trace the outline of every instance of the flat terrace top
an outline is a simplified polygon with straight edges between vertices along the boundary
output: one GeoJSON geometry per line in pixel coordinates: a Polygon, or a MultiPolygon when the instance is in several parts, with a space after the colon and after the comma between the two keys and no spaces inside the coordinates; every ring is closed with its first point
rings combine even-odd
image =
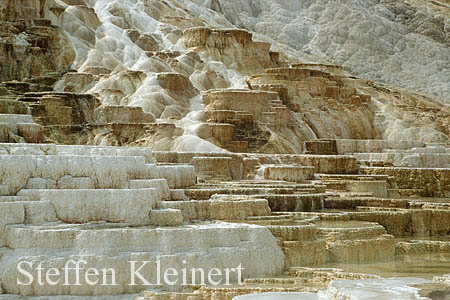
{"type": "Polygon", "coordinates": [[[371,167],[361,166],[361,169],[365,169],[384,170],[423,170],[440,171],[450,171],[450,168],[426,168],[408,167],[371,167]]]}

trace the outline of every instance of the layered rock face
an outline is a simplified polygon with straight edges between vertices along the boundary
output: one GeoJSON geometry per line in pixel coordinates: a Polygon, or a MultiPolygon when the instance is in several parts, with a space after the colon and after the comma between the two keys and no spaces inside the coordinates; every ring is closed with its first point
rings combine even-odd
{"type": "Polygon", "coordinates": [[[184,43],[187,48],[193,48],[197,51],[206,51],[204,59],[222,61],[228,67],[232,67],[238,71],[245,73],[249,72],[251,73],[271,67],[279,65],[279,53],[274,52],[270,52],[271,44],[266,42],[255,42],[251,33],[247,31],[232,28],[230,29],[212,29],[205,27],[200,28],[190,28],[184,31],[184,43]]]}
{"type": "Polygon", "coordinates": [[[70,68],[75,58],[75,53],[70,42],[68,37],[60,27],[52,25],[52,21],[46,18],[49,9],[56,9],[56,7],[48,4],[44,1],[28,1],[24,2],[20,1],[2,1],[1,8],[0,19],[2,23],[0,36],[1,38],[0,55],[2,59],[0,78],[1,81],[19,80],[20,81],[26,78],[45,77],[50,73],[70,68]]]}
{"type": "Polygon", "coordinates": [[[262,39],[278,41],[278,47],[293,56],[302,55],[304,60],[313,60],[312,54],[346,67],[359,76],[436,95],[448,104],[449,59],[449,1],[403,1],[387,2],[378,0],[361,2],[351,0],[337,3],[333,1],[280,1],[262,0],[246,2],[219,0],[212,1],[202,0],[181,1],[203,18],[209,21],[221,22],[223,17],[235,26],[259,33],[262,39]],[[217,15],[211,15],[196,6],[205,6],[217,12],[217,15]]]}
{"type": "MultiPolygon", "coordinates": [[[[2,184],[2,232],[0,239],[2,250],[2,292],[8,297],[14,294],[26,296],[73,295],[71,296],[121,294],[131,300],[133,294],[146,290],[148,286],[128,284],[129,261],[138,259],[182,269],[182,260],[202,268],[224,268],[245,263],[244,284],[238,288],[166,286],[173,291],[143,292],[144,299],[189,299],[202,299],[214,296],[220,299],[231,299],[239,294],[271,292],[275,298],[281,292],[317,291],[329,287],[320,294],[331,298],[334,292],[340,295],[366,294],[371,290],[369,277],[391,286],[393,290],[385,288],[379,294],[385,296],[403,285],[403,297],[438,288],[427,279],[384,281],[370,271],[371,263],[396,264],[404,258],[415,261],[420,253],[443,254],[448,250],[448,198],[395,198],[401,189],[393,189],[391,175],[363,173],[355,157],[347,155],[285,155],[157,152],[153,155],[149,149],[126,147],[67,146],[47,144],[1,144],[2,184]],[[112,268],[123,275],[115,277],[117,285],[100,287],[83,284],[74,288],[61,285],[18,285],[18,264],[28,259],[62,270],[69,259],[83,259],[90,268],[112,268]],[[355,264],[368,271],[361,273],[349,271],[355,264]],[[294,282],[303,282],[309,289],[300,289],[294,282]],[[413,283],[427,285],[419,288],[406,288],[413,283]],[[434,241],[421,240],[422,237],[433,237],[434,241]],[[357,283],[360,289],[346,289],[357,283]],[[415,241],[404,240],[408,236],[414,236],[415,241]],[[327,267],[338,265],[344,269],[327,267]]],[[[339,140],[333,143],[337,149],[351,149],[368,151],[384,144],[380,141],[362,147],[363,141],[339,140]]],[[[141,272],[148,280],[156,281],[155,274],[151,268],[141,272]]],[[[440,186],[446,186],[445,177],[437,178],[440,186]]],[[[376,170],[380,168],[366,166],[362,170],[376,170]]],[[[313,298],[318,295],[298,293],[313,298]]],[[[408,143],[404,142],[397,147],[407,147],[408,143]]]]}
{"type": "MultiPolygon", "coordinates": [[[[18,80],[30,85],[18,93],[3,92],[10,100],[27,92],[57,91],[80,94],[87,93],[96,97],[108,116],[82,124],[90,128],[75,129],[79,124],[73,124],[56,134],[44,129],[47,140],[69,144],[119,145],[150,146],[158,150],[233,152],[302,153],[304,141],[318,138],[385,139],[420,140],[426,142],[446,142],[449,133],[449,110],[439,102],[405,91],[387,89],[369,81],[352,77],[341,67],[325,63],[320,58],[311,56],[308,63],[298,62],[303,56],[292,57],[288,48],[269,42],[270,33],[262,30],[267,36],[256,35],[230,24],[239,20],[231,16],[230,3],[211,2],[211,11],[190,1],[171,1],[164,5],[154,1],[130,3],[32,1],[22,6],[13,1],[3,3],[2,18],[5,23],[3,81],[18,80]],[[230,105],[213,105],[208,95],[214,93],[216,103],[225,102],[230,95],[239,103],[248,101],[249,96],[264,99],[269,92],[275,93],[258,105],[224,108],[230,105]],[[110,117],[114,109],[132,117],[110,117]],[[154,128],[167,128],[164,133],[154,128]],[[262,112],[258,106],[266,106],[262,112]]],[[[257,8],[253,21],[243,26],[256,31],[267,26],[257,26],[251,23],[260,19],[265,10],[271,11],[274,6],[253,3],[257,8]]],[[[297,5],[286,3],[290,10],[306,13],[316,5],[297,5]]],[[[32,114],[39,124],[50,127],[33,109],[32,114]]],[[[345,7],[359,8],[357,4],[346,3],[345,7]]],[[[249,6],[241,9],[245,16],[249,6]]]]}
{"type": "Polygon", "coordinates": [[[334,137],[338,138],[369,139],[375,138],[377,134],[373,127],[373,111],[370,107],[371,97],[365,94],[361,94],[356,91],[357,81],[335,73],[328,73],[327,71],[315,70],[315,66],[298,66],[294,64],[289,68],[268,69],[265,74],[251,76],[248,81],[252,88],[260,88],[277,91],[281,89],[285,93],[283,99],[285,105],[298,113],[300,118],[309,126],[317,138],[334,137]]]}
{"type": "MultiPolygon", "coordinates": [[[[221,267],[216,263],[221,260],[225,269],[234,259],[235,268],[242,261],[252,262],[244,276],[249,277],[279,274],[283,270],[284,257],[274,238],[268,229],[256,226],[237,224],[207,224],[187,225],[190,220],[183,207],[176,209],[167,209],[172,197],[172,190],[183,189],[195,184],[195,168],[187,165],[158,165],[154,163],[150,149],[141,148],[128,148],[14,144],[1,144],[2,181],[0,246],[2,250],[1,271],[2,293],[28,296],[47,295],[87,295],[132,294],[144,290],[146,285],[129,285],[129,261],[137,259],[175,267],[183,261],[201,268],[221,267]],[[119,275],[115,285],[98,288],[84,283],[75,289],[61,282],[57,285],[34,283],[30,285],[20,285],[16,279],[21,275],[16,265],[28,259],[46,266],[61,268],[71,259],[83,259],[91,268],[113,268],[119,275]],[[269,257],[274,258],[269,266],[262,262],[269,257]]],[[[219,207],[225,220],[231,217],[230,209],[241,210],[245,208],[252,210],[251,216],[268,215],[270,211],[266,201],[250,200],[234,208],[227,202],[219,207]]],[[[144,273],[147,279],[156,282],[154,269],[148,268],[144,273]]],[[[211,212],[206,219],[211,220],[221,219],[213,211],[215,202],[211,202],[211,212]]],[[[201,216],[191,216],[196,220],[203,220],[201,216]]],[[[73,273],[70,280],[76,280],[73,273]]],[[[234,275],[233,281],[239,279],[234,275]]]]}
{"type": "MultiPolygon", "coordinates": [[[[401,287],[401,296],[430,295],[430,290],[445,291],[446,275],[441,271],[422,273],[424,277],[439,275],[434,282],[424,279],[384,280],[371,264],[386,264],[402,270],[401,261],[413,262],[422,260],[421,254],[445,256],[450,246],[447,236],[450,229],[449,202],[445,195],[433,193],[434,198],[419,198],[404,196],[422,192],[407,186],[397,186],[405,176],[394,177],[387,169],[405,172],[403,167],[380,168],[367,165],[361,168],[356,158],[349,155],[294,155],[152,152],[147,148],[126,147],[71,146],[48,144],[25,144],[9,143],[0,145],[0,163],[2,167],[1,202],[1,286],[7,300],[21,294],[26,299],[32,296],[76,297],[87,296],[122,295],[119,299],[132,299],[137,292],[145,299],[205,299],[209,298],[230,299],[243,294],[254,294],[253,298],[282,296],[323,297],[369,295],[372,284],[384,286],[377,294],[387,298],[401,287]],[[189,286],[153,286],[159,291],[146,291],[150,286],[129,284],[130,262],[138,260],[180,269],[188,264],[207,269],[244,265],[243,284],[237,285],[238,277],[231,277],[237,287],[189,286]],[[63,271],[68,261],[83,259],[88,268],[111,268],[118,273],[112,286],[45,284],[19,285],[17,280],[21,275],[17,265],[28,260],[63,271]]],[[[375,141],[337,140],[331,143],[336,151],[380,151],[388,146],[402,152],[419,143],[375,141]]],[[[157,282],[153,268],[142,270],[142,275],[151,282],[157,282]]],[[[447,177],[430,175],[445,192],[447,177]]],[[[408,172],[446,172],[448,169],[432,169],[408,168],[408,172]]],[[[434,145],[429,147],[414,147],[426,153],[428,149],[445,148],[434,145]]],[[[313,147],[311,141],[309,148],[329,151],[328,147],[313,147]]],[[[407,270],[399,274],[409,275],[407,270]]]]}
{"type": "MultiPolygon", "coordinates": [[[[448,36],[450,3],[439,1],[331,1],[113,0],[4,0],[0,8],[0,300],[72,299],[76,300],[125,299],[153,300],[312,299],[433,299],[449,295],[450,203],[450,111],[448,105],[449,54],[448,36]],[[100,281],[115,280],[115,285],[44,283],[19,284],[18,278],[24,279],[17,266],[28,261],[61,272],[70,261],[85,260],[83,275],[89,275],[89,268],[114,270],[101,275],[100,281]],[[205,272],[229,269],[230,284],[213,284],[208,273],[208,284],[192,281],[158,285],[157,264],[166,269],[202,268],[205,272]],[[151,284],[131,284],[132,268],[129,261],[149,262],[139,273],[151,284]],[[242,277],[234,271],[242,265],[242,277]]],[[[76,274],[72,271],[67,281],[74,282],[76,274]]],[[[38,270],[32,270],[31,277],[39,277],[38,270]]]]}

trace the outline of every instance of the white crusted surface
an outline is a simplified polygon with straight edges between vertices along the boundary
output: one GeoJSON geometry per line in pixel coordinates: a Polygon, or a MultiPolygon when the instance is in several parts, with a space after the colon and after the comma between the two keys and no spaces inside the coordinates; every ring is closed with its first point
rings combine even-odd
{"type": "MultiPolygon", "coordinates": [[[[72,295],[134,293],[143,290],[144,286],[129,286],[130,276],[129,260],[151,261],[153,267],[145,268],[141,274],[155,283],[155,261],[160,258],[162,267],[170,266],[180,270],[184,267],[183,260],[190,266],[201,267],[205,269],[235,267],[242,263],[244,277],[272,276],[281,274],[284,264],[284,256],[275,239],[267,228],[251,225],[219,223],[207,225],[187,226],[178,228],[138,229],[125,229],[79,230],[75,227],[61,230],[42,230],[37,227],[33,234],[29,235],[26,228],[11,226],[9,232],[11,239],[10,246],[42,246],[46,240],[47,249],[41,248],[19,249],[5,253],[0,261],[0,267],[4,271],[1,279],[5,293],[29,295],[43,295],[68,294],[72,295]],[[22,260],[32,260],[48,266],[62,267],[69,258],[75,259],[82,258],[89,263],[84,267],[115,268],[117,275],[117,286],[54,286],[33,284],[29,286],[18,286],[16,280],[18,273],[15,265],[22,260]],[[56,244],[65,235],[65,244],[56,244]],[[59,248],[49,249],[53,246],[67,248],[64,250],[59,248]],[[72,233],[72,239],[67,238],[72,233]]],[[[233,275],[232,281],[238,280],[233,275]]]]}
{"type": "Polygon", "coordinates": [[[93,221],[122,222],[139,225],[149,224],[148,211],[156,206],[157,202],[160,201],[160,193],[153,187],[148,189],[123,189],[115,190],[111,189],[93,190],[85,190],[81,189],[75,190],[23,190],[17,194],[29,196],[31,200],[45,200],[50,201],[55,210],[58,219],[68,223],[83,223],[93,221]]]}
{"type": "Polygon", "coordinates": [[[391,278],[389,279],[374,279],[350,280],[337,280],[330,283],[326,292],[321,292],[320,296],[326,299],[345,300],[349,299],[354,300],[366,300],[389,299],[407,300],[418,299],[416,300],[422,299],[418,293],[418,289],[410,286],[416,284],[428,283],[432,281],[416,278],[391,278]]]}

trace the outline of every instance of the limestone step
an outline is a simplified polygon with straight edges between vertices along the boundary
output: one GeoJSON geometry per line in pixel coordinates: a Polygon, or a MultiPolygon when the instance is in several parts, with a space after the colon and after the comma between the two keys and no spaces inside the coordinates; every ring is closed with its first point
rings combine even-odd
{"type": "Polygon", "coordinates": [[[0,202],[0,248],[6,247],[6,238],[4,230],[6,225],[11,224],[23,224],[25,220],[25,213],[23,204],[14,202],[0,202]]]}
{"type": "Polygon", "coordinates": [[[344,191],[352,193],[366,193],[373,196],[382,198],[386,198],[388,195],[388,183],[384,180],[326,180],[321,182],[326,185],[327,189],[337,191],[344,191]]]}
{"type": "Polygon", "coordinates": [[[431,202],[419,201],[413,201],[409,202],[411,210],[412,209],[440,209],[438,210],[446,209],[450,209],[450,198],[447,198],[447,202],[445,203],[441,203],[443,202],[438,203],[430,201],[431,202]]]}
{"type": "Polygon", "coordinates": [[[388,194],[388,197],[392,198],[407,197],[415,197],[426,196],[425,190],[420,188],[418,189],[389,189],[387,190],[388,194]]]}
{"type": "Polygon", "coordinates": [[[26,196],[0,196],[0,203],[5,202],[18,202],[29,201],[29,198],[26,196]]]}
{"type": "Polygon", "coordinates": [[[85,177],[81,176],[77,177],[66,175],[56,180],[51,179],[35,178],[29,178],[29,179],[24,189],[94,189],[95,187],[94,181],[89,177],[85,177]]]}
{"type": "Polygon", "coordinates": [[[43,144],[20,144],[0,143],[0,147],[1,151],[11,155],[69,155],[92,156],[92,155],[99,156],[141,156],[145,158],[146,163],[153,163],[151,148],[135,147],[117,147],[105,146],[65,145],[43,144]]]}
{"type": "Polygon", "coordinates": [[[233,139],[236,127],[235,125],[226,123],[202,123],[197,130],[199,137],[206,139],[212,137],[216,139],[222,145],[224,145],[233,139]]]}
{"type": "Polygon", "coordinates": [[[76,236],[84,231],[93,235],[101,236],[98,231],[101,230],[126,228],[126,224],[115,224],[111,223],[99,224],[67,224],[60,222],[53,222],[48,224],[36,225],[8,225],[6,228],[6,233],[7,247],[14,249],[26,249],[30,248],[53,249],[60,249],[76,247],[76,236]]]}
{"type": "MultiPolygon", "coordinates": [[[[377,223],[360,222],[350,221],[336,221],[332,220],[326,221],[322,220],[320,221],[314,221],[315,225],[313,225],[314,234],[305,240],[302,236],[299,241],[290,239],[284,240],[281,244],[285,253],[288,266],[310,265],[323,264],[327,262],[356,263],[379,261],[388,261],[394,259],[394,240],[392,236],[386,234],[386,230],[382,226],[377,223]],[[379,247],[380,253],[375,253],[369,250],[373,247],[379,247]],[[314,253],[314,256],[302,254],[300,253],[314,253]]],[[[296,228],[299,226],[287,226],[286,229],[296,228]]]]}
{"type": "Polygon", "coordinates": [[[41,125],[34,123],[18,123],[16,124],[17,128],[17,134],[22,137],[24,138],[25,142],[30,143],[40,143],[44,142],[45,138],[44,137],[44,129],[41,125]]]}
{"type": "MultiPolygon", "coordinates": [[[[349,214],[352,220],[356,220],[370,222],[376,222],[384,226],[389,234],[393,235],[396,237],[401,237],[406,234],[411,235],[411,225],[415,223],[411,220],[411,211],[402,209],[390,208],[378,208],[380,207],[373,208],[367,207],[363,207],[363,210],[359,211],[357,208],[357,212],[349,214]]],[[[419,230],[427,231],[426,227],[419,230]]],[[[421,222],[419,217],[416,221],[421,222]]],[[[415,226],[420,226],[424,227],[423,224],[415,226]]]]}
{"type": "Polygon", "coordinates": [[[147,124],[154,123],[155,119],[152,114],[148,114],[143,111],[141,107],[133,106],[109,105],[103,105],[99,108],[102,112],[102,118],[96,120],[97,124],[104,124],[104,125],[113,123],[118,124],[147,124]]]}
{"type": "Polygon", "coordinates": [[[0,122],[0,142],[16,143],[20,142],[35,143],[40,143],[44,141],[44,137],[43,130],[42,126],[35,123],[12,123],[0,122]]]}
{"type": "Polygon", "coordinates": [[[30,178],[38,178],[48,181],[56,181],[65,180],[68,182],[73,182],[73,178],[88,177],[93,183],[95,188],[127,188],[130,179],[142,179],[151,178],[150,169],[146,166],[144,157],[124,156],[126,157],[114,156],[93,156],[61,155],[0,155],[0,163],[2,166],[0,173],[3,179],[2,184],[6,186],[3,195],[15,195],[20,189],[25,189],[30,178]]]}
{"type": "Polygon", "coordinates": [[[194,156],[190,162],[195,168],[196,173],[199,179],[205,179],[213,177],[223,177],[227,178],[232,179],[232,175],[233,161],[231,157],[208,157],[194,156]]]}
{"type": "MultiPolygon", "coordinates": [[[[447,153],[447,151],[446,147],[442,146],[428,146],[428,145],[425,147],[413,147],[409,149],[385,149],[385,151],[386,152],[380,154],[431,154],[443,154],[447,153]]],[[[381,153],[372,153],[375,154],[379,154],[381,153]]]]}
{"type": "Polygon", "coordinates": [[[193,186],[197,183],[197,179],[194,166],[190,165],[182,164],[175,164],[171,165],[157,165],[156,170],[159,178],[162,178],[166,179],[168,184],[171,189],[182,189],[187,188],[193,186]]]}
{"type": "Polygon", "coordinates": [[[384,180],[388,180],[389,177],[386,175],[375,175],[355,174],[318,174],[316,173],[314,177],[318,180],[365,180],[363,181],[372,180],[378,180],[376,181],[384,180]]]}
{"type": "Polygon", "coordinates": [[[318,233],[323,235],[334,240],[353,240],[368,239],[376,237],[380,235],[386,234],[386,229],[381,225],[377,223],[373,222],[351,221],[342,221],[322,220],[315,223],[317,227],[318,233]]]}
{"type": "Polygon", "coordinates": [[[358,174],[360,169],[359,163],[355,157],[347,155],[303,155],[297,154],[293,155],[289,154],[267,155],[249,153],[245,155],[245,158],[257,159],[260,165],[267,164],[280,164],[285,165],[308,166],[315,166],[315,173],[334,174],[358,174]]]}
{"type": "Polygon", "coordinates": [[[178,226],[183,224],[183,215],[181,210],[177,209],[166,208],[164,209],[151,209],[149,212],[150,224],[156,226],[178,226]]]}
{"type": "Polygon", "coordinates": [[[266,111],[268,108],[270,100],[274,100],[278,98],[278,94],[276,92],[272,92],[259,90],[246,90],[226,89],[221,90],[209,90],[202,95],[202,101],[208,109],[215,110],[228,110],[252,112],[256,116],[260,116],[262,112],[266,111]]]}
{"type": "Polygon", "coordinates": [[[323,282],[327,284],[333,280],[355,280],[359,279],[380,278],[380,276],[368,274],[360,273],[355,273],[345,272],[341,269],[335,268],[318,268],[296,267],[291,267],[286,273],[286,275],[302,278],[319,282],[323,282]]]}
{"type": "Polygon", "coordinates": [[[214,183],[209,182],[207,183],[201,183],[196,185],[196,187],[201,188],[221,188],[225,187],[236,188],[292,188],[295,192],[299,192],[308,191],[312,189],[320,189],[322,186],[316,183],[296,183],[284,181],[262,180],[243,180],[241,181],[226,182],[214,183]]]}
{"type": "Polygon", "coordinates": [[[243,141],[239,140],[235,141],[234,140],[227,143],[225,148],[229,151],[237,153],[243,153],[248,152],[249,144],[249,142],[247,141],[243,141]]]}
{"type": "Polygon", "coordinates": [[[91,248],[93,252],[100,252],[114,244],[117,249],[127,249],[135,251],[144,247],[147,252],[174,252],[180,250],[205,246],[203,245],[196,245],[196,241],[183,236],[184,234],[198,236],[204,235],[206,239],[201,239],[207,243],[212,237],[217,246],[235,242],[235,247],[246,242],[237,235],[220,236],[220,233],[233,232],[245,235],[262,235],[268,237],[268,242],[275,240],[267,229],[260,227],[256,230],[252,230],[255,226],[244,224],[225,223],[190,225],[171,228],[147,227],[128,227],[128,224],[106,223],[68,224],[60,222],[39,225],[8,225],[6,229],[8,237],[8,246],[12,249],[21,249],[33,248],[52,249],[71,248],[86,249],[91,248]],[[164,238],[181,241],[171,245],[171,249],[167,249],[167,243],[162,242],[164,238]],[[96,247],[91,247],[93,242],[96,247]]]}
{"type": "Polygon", "coordinates": [[[141,156],[145,158],[145,163],[153,163],[152,152],[150,148],[138,147],[126,147],[94,146],[60,145],[55,145],[55,151],[60,155],[68,154],[77,155],[86,155],[93,156],[91,155],[110,156],[141,156]]]}
{"type": "Polygon", "coordinates": [[[346,191],[347,187],[347,186],[346,182],[341,181],[337,180],[324,180],[320,182],[325,186],[327,190],[342,191],[346,191]]]}
{"type": "Polygon", "coordinates": [[[280,100],[270,100],[269,103],[275,105],[281,105],[284,103],[280,100]]]}
{"type": "Polygon", "coordinates": [[[28,91],[30,84],[22,81],[16,81],[15,80],[11,81],[3,82],[0,84],[8,89],[8,91],[14,92],[19,94],[23,94],[24,92],[28,91]]]}
{"type": "Polygon", "coordinates": [[[324,194],[266,194],[261,194],[256,196],[256,197],[268,200],[269,206],[272,211],[302,212],[305,211],[315,211],[320,210],[324,208],[324,194]]]}
{"type": "MultiPolygon", "coordinates": [[[[155,282],[156,276],[154,267],[157,260],[161,261],[161,266],[169,266],[180,270],[186,266],[198,266],[207,270],[214,268],[224,269],[238,266],[242,263],[244,278],[277,276],[283,271],[284,265],[283,253],[278,246],[276,240],[266,228],[243,224],[216,223],[212,224],[157,228],[142,227],[138,228],[119,227],[114,224],[86,224],[76,225],[58,224],[41,226],[7,225],[7,242],[9,249],[14,249],[21,253],[20,257],[12,253],[5,253],[2,258],[9,262],[2,265],[2,269],[5,273],[2,282],[2,292],[15,291],[15,294],[25,293],[26,289],[14,280],[18,276],[17,263],[25,256],[34,262],[43,266],[56,266],[60,272],[68,260],[76,257],[87,261],[86,268],[125,270],[130,267],[129,261],[149,261],[149,268],[143,268],[140,273],[151,282],[155,282]],[[272,264],[260,264],[266,260],[270,260],[272,264]],[[53,264],[57,260],[58,266],[53,264]]],[[[86,295],[98,296],[100,295],[137,293],[150,288],[147,286],[130,286],[130,277],[117,275],[117,285],[95,287],[84,284],[82,286],[64,287],[62,283],[56,286],[34,286],[33,295],[38,296],[49,295],[69,296],[86,295]]],[[[232,274],[231,281],[233,285],[237,280],[237,274],[232,274]]],[[[69,282],[75,282],[73,272],[69,282]]]]}
{"type": "MultiPolygon", "coordinates": [[[[215,184],[217,185],[209,184],[199,184],[195,186],[198,190],[206,189],[205,190],[217,189],[219,190],[226,189],[233,189],[235,194],[239,192],[239,191],[251,189],[266,189],[264,190],[272,189],[276,193],[281,190],[283,194],[285,189],[292,190],[292,193],[299,194],[305,194],[324,193],[325,191],[321,186],[305,185],[288,185],[290,184],[282,185],[275,185],[253,184],[255,185],[249,184],[223,184],[215,184]]],[[[249,192],[243,192],[243,194],[249,194],[249,192]]]]}
{"type": "Polygon", "coordinates": [[[170,201],[180,201],[189,200],[189,199],[186,195],[184,189],[171,189],[170,192],[170,201]]]}
{"type": "Polygon", "coordinates": [[[409,236],[428,237],[447,237],[450,226],[450,210],[446,209],[408,209],[410,210],[395,208],[380,208],[362,207],[362,211],[358,212],[350,213],[352,218],[353,219],[373,222],[377,222],[385,227],[389,233],[394,235],[397,237],[409,236]]]}
{"type": "Polygon", "coordinates": [[[291,222],[296,221],[292,215],[293,214],[287,214],[284,212],[272,212],[270,216],[265,216],[249,217],[248,220],[249,222],[257,224],[260,222],[267,223],[265,222],[270,222],[270,224],[275,225],[279,224],[281,222],[287,222],[285,221],[291,222]]]}
{"type": "Polygon", "coordinates": [[[424,147],[426,143],[418,141],[404,141],[372,140],[363,140],[341,139],[337,139],[336,141],[338,152],[339,154],[350,153],[366,153],[377,152],[379,153],[384,152],[385,149],[394,149],[405,150],[410,149],[414,147],[424,147]]]}
{"type": "Polygon", "coordinates": [[[289,109],[284,105],[273,105],[271,108],[271,112],[274,112],[279,114],[284,113],[288,113],[289,111],[289,109]]]}
{"type": "Polygon", "coordinates": [[[237,118],[239,122],[251,123],[254,122],[255,116],[253,114],[245,112],[237,112],[235,116],[236,120],[237,118]]]}
{"type": "Polygon", "coordinates": [[[318,228],[318,232],[323,236],[327,244],[327,249],[329,253],[329,258],[331,262],[348,263],[378,262],[393,260],[395,255],[395,241],[393,236],[386,234],[386,229],[378,223],[363,222],[355,221],[320,221],[315,223],[318,228]],[[377,248],[377,252],[372,250],[377,248]]]}
{"type": "Polygon", "coordinates": [[[38,203],[34,203],[29,201],[18,201],[14,202],[0,202],[0,248],[6,246],[6,234],[4,230],[6,225],[15,224],[40,224],[57,220],[56,217],[55,211],[51,205],[48,201],[43,201],[38,203]]]}
{"type": "Polygon", "coordinates": [[[409,208],[410,204],[408,199],[390,199],[386,198],[366,197],[329,197],[327,196],[324,201],[325,208],[330,209],[354,209],[359,206],[382,207],[405,208],[409,208]]]}
{"type": "Polygon", "coordinates": [[[16,203],[23,204],[25,216],[24,220],[24,224],[33,224],[37,225],[49,222],[53,222],[58,220],[56,214],[55,210],[52,205],[50,201],[26,201],[22,202],[13,202],[16,203]]]}
{"type": "Polygon", "coordinates": [[[208,122],[212,122],[223,123],[228,119],[231,119],[235,117],[236,113],[236,111],[230,110],[204,110],[204,111],[208,117],[208,122]]]}
{"type": "Polygon", "coordinates": [[[121,189],[117,190],[107,189],[95,190],[89,189],[67,190],[22,190],[17,194],[20,196],[28,196],[31,201],[49,201],[54,208],[57,218],[67,223],[84,223],[94,221],[102,221],[120,223],[127,223],[135,225],[149,225],[149,220],[148,211],[156,207],[160,194],[155,188],[150,188],[146,189],[121,189]]]}
{"type": "Polygon", "coordinates": [[[290,222],[278,222],[280,223],[274,222],[267,226],[273,235],[279,240],[284,242],[289,241],[304,241],[302,242],[311,241],[315,241],[319,239],[317,227],[313,224],[303,224],[299,222],[292,221],[290,222]]]}
{"type": "Polygon", "coordinates": [[[14,114],[25,115],[29,114],[28,107],[23,103],[15,100],[16,97],[12,96],[8,97],[2,96],[0,98],[0,114],[14,114]]]}
{"type": "Polygon", "coordinates": [[[305,152],[306,154],[327,155],[337,155],[336,140],[331,140],[319,139],[317,140],[310,140],[305,142],[304,144],[305,148],[305,152]]]}
{"type": "MultiPolygon", "coordinates": [[[[287,285],[296,285],[305,284],[306,280],[304,280],[300,278],[288,278],[284,277],[282,278],[253,278],[245,279],[244,282],[245,285],[265,284],[278,285],[276,284],[287,285]]],[[[238,299],[242,299],[265,300],[269,299],[267,293],[263,294],[259,294],[255,295],[253,293],[253,297],[248,296],[244,297],[242,296],[236,298],[238,299]]],[[[270,297],[271,300],[274,299],[279,299],[281,298],[276,298],[270,297]]],[[[286,296],[288,296],[292,293],[286,293],[286,296]]],[[[299,298],[303,300],[310,298],[299,298]]],[[[282,298],[285,299],[291,299],[289,298],[282,298]]],[[[297,295],[300,296],[301,294],[297,295]]]]}
{"type": "Polygon", "coordinates": [[[212,195],[219,194],[223,194],[244,195],[256,195],[272,193],[277,194],[289,194],[294,192],[294,189],[290,188],[225,188],[203,189],[186,189],[185,193],[190,199],[199,200],[206,200],[210,199],[212,195]]]}
{"type": "Polygon", "coordinates": [[[311,166],[303,166],[281,165],[262,165],[260,171],[264,179],[275,180],[281,180],[293,182],[301,182],[305,180],[311,180],[314,176],[315,168],[311,166]]]}
{"type": "Polygon", "coordinates": [[[168,208],[177,209],[181,211],[185,221],[204,220],[221,220],[226,221],[245,220],[250,217],[261,216],[266,216],[270,215],[270,209],[267,200],[263,199],[251,199],[243,197],[243,200],[222,200],[217,199],[204,201],[205,200],[198,201],[194,200],[188,201],[166,201],[161,203],[161,207],[168,208]]]}
{"type": "Polygon", "coordinates": [[[286,188],[292,188],[298,186],[303,186],[306,184],[302,184],[284,181],[276,180],[253,179],[249,180],[245,180],[233,181],[232,182],[228,181],[218,182],[220,183],[213,182],[201,183],[196,186],[203,187],[210,187],[225,186],[248,187],[271,187],[275,188],[279,187],[286,188]]]}
{"type": "Polygon", "coordinates": [[[444,166],[450,162],[450,155],[447,150],[445,148],[441,149],[444,152],[428,152],[424,151],[423,153],[419,152],[405,151],[397,151],[390,153],[357,153],[353,155],[360,160],[368,161],[372,163],[378,162],[389,163],[394,166],[401,167],[435,168],[438,168],[444,166]]]}
{"type": "Polygon", "coordinates": [[[413,255],[436,254],[440,254],[438,253],[446,254],[450,253],[450,238],[445,241],[413,240],[401,242],[396,242],[396,255],[413,255]]]}
{"type": "Polygon", "coordinates": [[[171,198],[171,192],[167,183],[167,179],[136,179],[134,180],[130,180],[129,183],[129,188],[132,189],[136,189],[155,188],[160,194],[160,199],[163,200],[170,200],[171,198]]]}
{"type": "Polygon", "coordinates": [[[352,192],[365,192],[372,193],[374,197],[386,198],[388,195],[387,184],[385,180],[379,181],[378,179],[377,181],[373,180],[348,180],[344,181],[346,185],[346,190],[352,192]]]}
{"type": "Polygon", "coordinates": [[[359,160],[361,166],[364,167],[393,167],[393,163],[386,161],[382,161],[372,160],[374,161],[368,160],[359,160]]]}
{"type": "Polygon", "coordinates": [[[373,194],[369,192],[357,192],[339,191],[327,191],[324,193],[326,196],[327,197],[357,197],[355,198],[362,197],[369,197],[373,198],[373,194]]]}

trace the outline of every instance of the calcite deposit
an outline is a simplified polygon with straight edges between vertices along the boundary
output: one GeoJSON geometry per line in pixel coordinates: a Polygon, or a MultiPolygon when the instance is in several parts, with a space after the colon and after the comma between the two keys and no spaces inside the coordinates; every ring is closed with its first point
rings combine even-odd
{"type": "Polygon", "coordinates": [[[450,4],[448,0],[355,1],[247,0],[1,0],[0,13],[0,300],[115,300],[417,299],[438,300],[450,298],[450,154],[449,61],[450,4]]]}

